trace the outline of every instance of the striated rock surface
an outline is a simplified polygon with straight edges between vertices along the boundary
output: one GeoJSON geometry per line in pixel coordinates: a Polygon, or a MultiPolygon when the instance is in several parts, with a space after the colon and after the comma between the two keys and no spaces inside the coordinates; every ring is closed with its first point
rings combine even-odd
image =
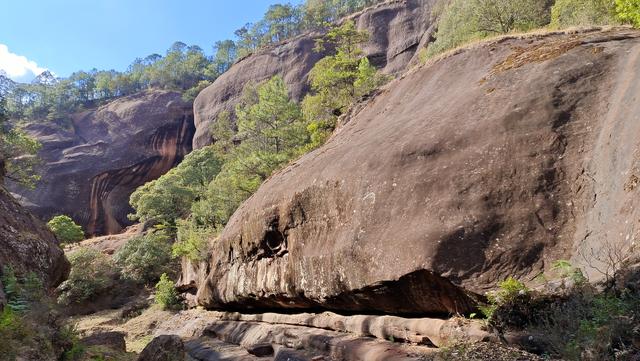
{"type": "Polygon", "coordinates": [[[129,196],[137,187],[162,175],[178,163],[191,149],[191,142],[194,130],[191,105],[183,101],[177,92],[153,90],[118,99],[96,109],[71,115],[71,124],[65,126],[46,122],[28,124],[26,130],[43,144],[40,155],[44,163],[41,168],[42,179],[36,190],[15,189],[23,203],[38,216],[46,220],[57,214],[67,214],[83,227],[89,235],[116,234],[130,223],[126,215],[131,212],[129,196]]]}
{"type": "MultiPolygon", "coordinates": [[[[0,274],[5,266],[11,266],[18,275],[23,276],[30,272],[36,273],[47,288],[53,288],[62,282],[68,275],[70,266],[55,237],[43,223],[26,210],[0,185],[0,274]]],[[[0,291],[0,305],[4,294],[0,291]]],[[[0,290],[2,285],[0,281],[0,290]]]]}
{"type": "MultiPolygon", "coordinates": [[[[555,261],[572,257],[576,264],[589,266],[598,261],[597,253],[612,248],[623,252],[638,238],[640,155],[640,32],[625,29],[606,32],[540,35],[523,38],[506,37],[463,50],[415,70],[387,86],[379,95],[346,119],[326,145],[304,156],[266,181],[236,212],[218,240],[213,242],[207,275],[198,278],[197,302],[209,308],[331,309],[358,312],[382,312],[402,314],[467,312],[474,306],[466,291],[482,292],[508,276],[530,280],[555,261]]],[[[190,270],[191,279],[199,272],[190,270]]]]}
{"type": "MultiPolygon", "coordinates": [[[[232,111],[237,103],[246,84],[252,82],[259,82],[278,74],[282,75],[294,99],[300,99],[308,92],[307,76],[315,63],[327,54],[314,52],[315,41],[323,35],[319,33],[310,33],[293,38],[271,48],[258,52],[238,61],[232,68],[199,94],[194,103],[194,110],[196,130],[193,144],[196,149],[211,143],[209,128],[221,111],[232,111]]],[[[419,46],[429,39],[433,30],[431,18],[431,10],[436,0],[392,0],[364,10],[351,16],[359,29],[367,32],[370,36],[369,42],[364,44],[363,49],[372,63],[386,73],[396,74],[404,70],[415,56],[419,46]]]]}

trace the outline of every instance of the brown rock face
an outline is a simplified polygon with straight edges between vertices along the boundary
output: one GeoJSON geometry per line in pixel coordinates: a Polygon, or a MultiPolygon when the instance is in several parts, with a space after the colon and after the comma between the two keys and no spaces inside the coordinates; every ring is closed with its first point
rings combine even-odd
{"type": "Polygon", "coordinates": [[[212,243],[209,272],[199,282],[197,301],[208,307],[278,308],[287,309],[318,307],[358,312],[420,313],[467,312],[474,306],[460,286],[471,291],[481,292],[510,275],[528,281],[556,260],[573,257],[577,265],[586,253],[612,247],[624,249],[639,236],[636,225],[640,210],[637,181],[640,171],[640,33],[628,29],[608,32],[505,38],[468,49],[418,69],[392,83],[362,109],[346,119],[326,145],[302,157],[266,181],[257,192],[237,210],[219,239],[212,243]]]}
{"type": "Polygon", "coordinates": [[[181,361],[185,359],[185,353],[183,341],[178,336],[172,335],[162,335],[153,339],[143,350],[137,359],[137,361],[181,361]]]}
{"type": "MultiPolygon", "coordinates": [[[[259,82],[278,74],[282,75],[294,99],[301,99],[308,91],[307,75],[314,65],[327,54],[314,52],[315,41],[323,35],[319,33],[311,33],[296,37],[272,48],[251,55],[237,62],[234,66],[198,95],[194,103],[196,131],[193,144],[196,149],[211,143],[209,128],[221,111],[232,111],[237,103],[245,85],[250,82],[259,82]]],[[[385,3],[365,10],[352,16],[359,29],[367,32],[370,36],[369,42],[362,47],[373,64],[386,73],[395,74],[402,71],[415,56],[419,45],[431,36],[432,29],[430,15],[434,0],[398,0],[385,3]]]]}
{"type": "Polygon", "coordinates": [[[183,101],[179,93],[167,91],[149,91],[115,100],[97,109],[72,115],[71,124],[66,126],[49,123],[34,123],[27,126],[27,131],[41,141],[43,145],[40,155],[44,162],[41,170],[42,180],[35,190],[14,189],[21,197],[21,201],[38,216],[46,220],[57,214],[67,214],[82,226],[89,235],[113,234],[119,232],[130,223],[126,215],[132,211],[129,205],[129,196],[137,187],[162,175],[178,163],[191,149],[191,142],[194,130],[191,105],[183,101]]]}
{"type": "MultiPolygon", "coordinates": [[[[68,275],[70,266],[56,240],[54,236],[43,223],[26,210],[0,185],[0,274],[5,266],[11,266],[19,275],[23,276],[30,272],[36,273],[47,288],[53,288],[62,282],[68,275]]],[[[0,301],[3,297],[2,291],[0,292],[0,301]]]]}

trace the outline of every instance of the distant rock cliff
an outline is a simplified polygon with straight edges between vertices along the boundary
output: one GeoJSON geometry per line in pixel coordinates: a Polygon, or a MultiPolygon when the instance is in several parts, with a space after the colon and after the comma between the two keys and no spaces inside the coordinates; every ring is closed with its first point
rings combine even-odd
{"type": "Polygon", "coordinates": [[[126,217],[130,213],[129,196],[139,186],[162,175],[178,163],[190,150],[194,130],[191,105],[183,101],[179,93],[175,92],[154,90],[118,99],[96,109],[70,115],[71,123],[66,126],[45,122],[27,124],[26,130],[44,144],[40,154],[44,164],[40,169],[42,180],[35,190],[13,189],[28,208],[45,220],[57,214],[66,214],[82,225],[88,234],[94,235],[118,233],[131,222],[126,217]]]}
{"type": "MultiPolygon", "coordinates": [[[[259,82],[278,74],[282,75],[294,99],[300,100],[308,90],[307,76],[314,64],[328,54],[314,52],[315,41],[323,35],[319,33],[312,33],[299,36],[271,48],[259,51],[239,61],[228,71],[217,79],[214,83],[199,94],[194,103],[196,132],[194,140],[194,148],[200,148],[211,143],[210,126],[222,110],[232,111],[239,99],[246,84],[250,82],[259,82]]],[[[404,70],[415,57],[420,44],[427,42],[431,36],[434,28],[431,19],[431,9],[436,0],[395,0],[377,5],[350,16],[356,23],[358,29],[365,31],[370,35],[369,41],[362,47],[372,64],[389,74],[396,74],[404,70]]]]}
{"type": "MultiPolygon", "coordinates": [[[[326,145],[302,157],[266,181],[254,195],[241,206],[212,246],[208,268],[187,269],[182,282],[197,285],[197,301],[206,307],[288,309],[319,308],[358,312],[421,313],[465,312],[473,309],[467,292],[482,292],[509,276],[529,281],[557,260],[571,258],[594,276],[598,275],[592,266],[605,259],[608,249],[623,254],[639,236],[640,118],[640,32],[629,30],[558,35],[514,37],[483,43],[419,68],[386,86],[381,93],[346,119],[326,145]]],[[[244,74],[250,58],[237,64],[223,81],[230,82],[232,74],[244,74]]],[[[197,100],[201,112],[205,100],[218,89],[216,83],[197,100]]]]}

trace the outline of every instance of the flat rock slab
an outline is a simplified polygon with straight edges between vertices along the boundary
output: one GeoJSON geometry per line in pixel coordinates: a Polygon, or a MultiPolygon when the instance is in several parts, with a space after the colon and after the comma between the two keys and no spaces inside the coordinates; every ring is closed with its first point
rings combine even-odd
{"type": "Polygon", "coordinates": [[[240,346],[224,342],[220,340],[206,337],[195,339],[185,342],[185,349],[190,357],[198,361],[243,361],[266,360],[266,359],[251,354],[244,348],[240,346]]]}

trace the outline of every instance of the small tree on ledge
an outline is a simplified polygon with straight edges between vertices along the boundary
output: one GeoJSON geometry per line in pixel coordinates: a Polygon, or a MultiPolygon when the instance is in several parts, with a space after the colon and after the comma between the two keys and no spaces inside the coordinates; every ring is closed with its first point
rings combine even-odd
{"type": "Polygon", "coordinates": [[[81,226],[77,225],[71,218],[65,215],[59,215],[52,218],[47,224],[49,228],[54,234],[58,240],[62,243],[72,243],[82,241],[84,238],[84,233],[81,226]]]}

